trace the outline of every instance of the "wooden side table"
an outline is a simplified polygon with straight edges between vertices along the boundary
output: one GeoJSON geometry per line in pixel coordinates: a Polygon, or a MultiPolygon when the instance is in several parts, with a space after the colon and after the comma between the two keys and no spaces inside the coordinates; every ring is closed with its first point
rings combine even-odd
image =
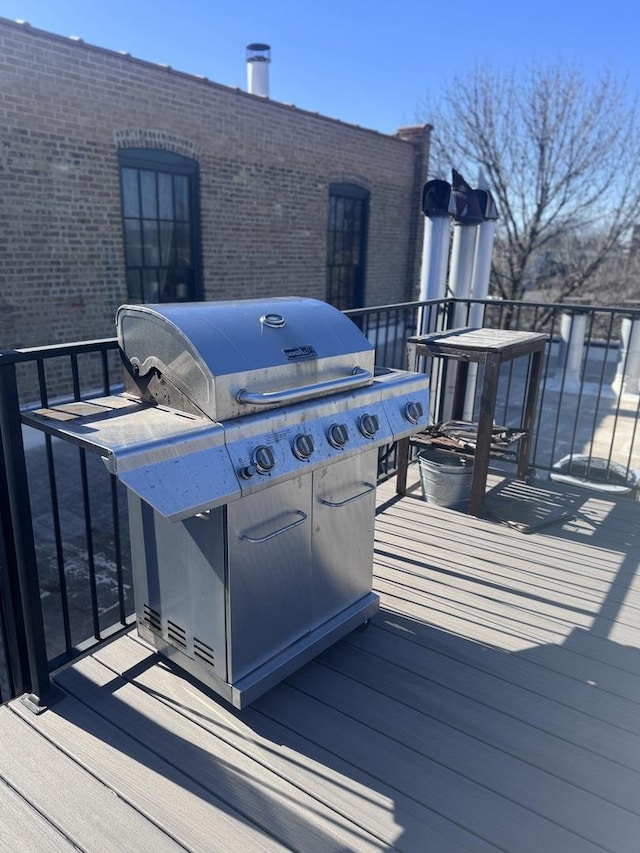
{"type": "MultiPolygon", "coordinates": [[[[524,434],[519,443],[517,453],[517,477],[524,480],[527,473],[531,443],[531,431],[534,419],[545,344],[548,338],[546,334],[494,329],[461,328],[438,333],[415,336],[408,339],[407,346],[409,370],[416,369],[420,357],[451,359],[462,362],[474,362],[484,365],[469,508],[469,513],[478,516],[482,512],[488,472],[500,366],[519,357],[530,356],[530,365],[525,392],[522,429],[524,434]]],[[[396,490],[399,494],[406,495],[406,481],[411,437],[399,441],[399,457],[396,490]]]]}

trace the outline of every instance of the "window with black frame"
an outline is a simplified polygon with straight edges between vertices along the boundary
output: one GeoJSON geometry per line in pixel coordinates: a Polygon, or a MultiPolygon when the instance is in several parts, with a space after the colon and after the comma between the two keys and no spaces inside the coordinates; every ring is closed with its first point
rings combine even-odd
{"type": "Polygon", "coordinates": [[[363,307],[365,299],[365,264],[368,222],[369,191],[355,184],[331,184],[329,188],[329,205],[327,251],[327,278],[326,301],[343,311],[363,307]]]}
{"type": "Polygon", "coordinates": [[[134,303],[180,302],[202,299],[199,257],[199,227],[198,164],[193,159],[161,150],[147,149],[122,149],[119,153],[126,277],[129,300],[134,303]]]}

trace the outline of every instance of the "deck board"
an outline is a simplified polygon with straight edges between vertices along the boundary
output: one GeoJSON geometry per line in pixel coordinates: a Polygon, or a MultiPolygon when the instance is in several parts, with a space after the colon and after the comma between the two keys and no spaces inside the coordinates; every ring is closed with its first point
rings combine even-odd
{"type": "MultiPolygon", "coordinates": [[[[566,768],[573,774],[585,759],[591,776],[599,755],[633,771],[640,766],[640,735],[620,728],[618,718],[611,722],[608,708],[602,709],[599,718],[592,716],[595,709],[564,689],[555,690],[545,681],[546,695],[540,692],[541,678],[532,678],[531,667],[525,666],[506,668],[507,662],[514,663],[513,657],[478,645],[476,654],[468,649],[463,654],[451,644],[433,635],[425,646],[417,636],[408,642],[406,636],[396,636],[385,630],[385,621],[394,617],[388,614],[377,617],[365,639],[353,634],[336,655],[331,649],[320,661],[350,672],[355,679],[370,666],[374,666],[385,684],[399,670],[402,680],[401,693],[414,692],[413,679],[428,681],[431,712],[459,728],[463,723],[454,723],[463,712],[468,731],[474,732],[485,718],[491,725],[504,726],[496,731],[501,745],[505,739],[517,750],[526,750],[527,760],[548,768],[569,750],[571,759],[566,761],[566,768]],[[577,754],[570,749],[573,744],[585,752],[577,754]]],[[[587,789],[593,778],[582,783],[587,789]]]]}
{"type": "MultiPolygon", "coordinates": [[[[638,780],[637,773],[628,767],[623,769],[619,763],[595,754],[588,741],[577,744],[540,728],[537,701],[533,707],[522,709],[520,717],[513,716],[512,685],[494,685],[489,706],[478,699],[466,695],[467,685],[462,683],[459,692],[432,681],[431,666],[427,668],[428,676],[419,676],[413,667],[409,679],[403,665],[382,660],[361,647],[342,648],[329,650],[318,661],[341,676],[366,685],[376,684],[384,695],[428,716],[417,729],[423,738],[428,731],[441,745],[448,740],[469,757],[476,751],[479,766],[485,753],[495,763],[502,759],[483,747],[487,746],[599,796],[605,787],[610,801],[640,815],[640,791],[634,787],[638,780]]],[[[512,796],[513,775],[508,768],[511,763],[505,759],[504,774],[498,774],[498,785],[507,785],[506,794],[512,796]]],[[[633,756],[627,753],[621,756],[634,767],[639,765],[640,751],[633,756]]],[[[536,774],[530,779],[517,764],[516,771],[534,788],[536,774]]],[[[556,707],[550,715],[553,720],[561,715],[556,707]]],[[[542,789],[547,786],[542,778],[542,789]]],[[[574,724],[584,721],[574,719],[574,724]]]]}
{"type": "MultiPolygon", "coordinates": [[[[101,707],[113,725],[126,732],[151,753],[158,755],[175,769],[180,768],[200,790],[198,796],[219,808],[224,803],[238,815],[250,815],[251,823],[259,830],[236,840],[242,849],[274,849],[267,839],[276,837],[288,848],[317,851],[357,842],[363,850],[375,848],[374,842],[363,833],[354,834],[344,821],[342,834],[335,818],[330,821],[317,812],[315,801],[290,785],[284,775],[277,779],[271,768],[260,764],[241,749],[231,746],[201,724],[165,702],[155,686],[149,691],[141,689],[129,680],[120,678],[101,662],[90,656],[64,673],[59,682],[72,696],[91,704],[101,701],[101,707]],[[108,695],[104,697],[104,688],[111,684],[108,695]]],[[[210,816],[201,826],[201,847],[206,850],[211,838],[210,816]]],[[[190,824],[195,815],[189,810],[186,817],[190,824]]],[[[180,841],[188,844],[188,839],[179,834],[180,841]]],[[[145,649],[145,661],[150,657],[145,649]]],[[[232,717],[227,725],[233,725],[232,717]]]]}
{"type": "Polygon", "coordinates": [[[410,637],[411,641],[425,650],[425,655],[432,650],[437,650],[445,656],[477,670],[487,689],[492,689],[493,681],[484,675],[491,676],[530,692],[529,702],[538,704],[539,698],[551,700],[562,707],[584,712],[594,719],[596,724],[607,723],[623,732],[623,738],[627,733],[640,736],[640,718],[638,704],[617,696],[578,679],[568,678],[548,667],[542,656],[536,661],[533,656],[526,658],[503,649],[424,623],[407,616],[395,609],[387,609],[377,617],[376,625],[384,621],[384,628],[397,636],[401,642],[410,637]]]}
{"type": "MultiPolygon", "coordinates": [[[[187,849],[209,851],[212,837],[216,839],[217,849],[230,851],[242,849],[281,850],[287,848],[271,839],[249,822],[240,811],[215,794],[193,774],[187,759],[191,757],[187,742],[178,742],[157,723],[154,715],[144,716],[128,710],[125,702],[120,703],[116,695],[126,684],[108,672],[102,680],[99,673],[87,673],[87,664],[98,670],[100,665],[88,658],[81,662],[85,667],[66,669],[58,681],[67,694],[57,707],[36,719],[39,729],[56,743],[80,765],[90,771],[97,766],[102,780],[121,800],[133,804],[168,835],[187,849]],[[175,763],[175,749],[185,748],[185,754],[175,763]],[[141,730],[152,743],[151,748],[140,739],[141,730]]],[[[227,778],[223,764],[220,769],[220,786],[224,795],[227,778]]],[[[219,767],[217,758],[212,756],[212,771],[219,767]]]]}
{"type": "MultiPolygon", "coordinates": [[[[107,786],[78,765],[67,749],[65,741],[55,736],[55,730],[46,725],[31,725],[34,721],[38,723],[57,721],[53,714],[39,720],[25,710],[22,716],[22,706],[14,705],[11,709],[4,707],[0,709],[0,772],[4,780],[15,790],[20,791],[36,812],[58,830],[62,849],[64,839],[81,849],[106,849],[130,851],[134,853],[140,849],[136,839],[140,836],[148,838],[149,844],[161,851],[175,850],[175,846],[167,835],[141,814],[138,806],[133,807],[125,801],[114,796],[107,786]],[[121,831],[121,826],[128,826],[126,836],[121,831]]],[[[103,769],[102,742],[94,751],[91,764],[103,769]]],[[[74,729],[73,738],[82,737],[82,733],[74,729]]],[[[30,849],[20,845],[13,850],[30,849]]]]}
{"type": "Polygon", "coordinates": [[[0,839],[0,851],[36,850],[40,853],[61,853],[61,851],[74,851],[78,849],[56,829],[46,818],[39,814],[32,804],[27,802],[9,786],[0,780],[0,825],[2,832],[0,839]]]}
{"type": "Polygon", "coordinates": [[[24,837],[30,849],[87,849],[371,851],[571,851],[637,851],[640,822],[640,505],[564,486],[537,488],[494,480],[492,492],[510,499],[564,501],[574,517],[526,535],[506,525],[425,504],[412,483],[407,496],[397,500],[392,481],[379,487],[373,582],[381,597],[381,610],[367,631],[350,634],[241,713],[208,694],[129,632],[56,673],[64,698],[37,718],[16,700],[0,709],[0,849],[18,849],[24,837]],[[31,813],[27,836],[19,828],[31,813]]]}
{"type": "MultiPolygon", "coordinates": [[[[100,660],[119,672],[128,667],[135,684],[147,692],[152,691],[173,706],[180,702],[181,712],[275,773],[280,781],[286,779],[297,788],[296,798],[303,800],[302,792],[310,792],[314,800],[341,818],[345,818],[355,831],[376,837],[384,850],[396,843],[401,827],[408,827],[412,835],[429,839],[434,848],[440,850],[485,849],[476,838],[446,821],[410,796],[404,796],[389,785],[377,783],[366,771],[351,764],[342,756],[331,752],[315,738],[309,739],[279,717],[265,712],[264,699],[240,713],[209,697],[195,687],[187,691],[189,703],[185,705],[185,683],[180,674],[168,667],[155,667],[151,670],[143,665],[149,654],[147,646],[131,638],[128,643],[106,646],[97,653],[100,660]]],[[[344,849],[368,849],[362,844],[354,844],[354,837],[344,849]]]]}
{"type": "MultiPolygon", "coordinates": [[[[385,776],[397,773],[396,785],[433,797],[434,776],[438,785],[438,801],[451,817],[462,812],[468,828],[486,836],[486,815],[491,815],[493,839],[500,846],[514,845],[513,826],[522,836],[518,843],[521,850],[559,849],[588,849],[589,838],[601,845],[612,843],[617,846],[625,839],[640,838],[640,816],[573,785],[568,785],[548,771],[542,770],[488,743],[496,738],[497,719],[483,739],[467,733],[465,724],[459,729],[430,715],[430,698],[428,688],[416,699],[417,708],[395,697],[393,682],[383,692],[334,671],[320,673],[318,665],[311,665],[292,679],[292,686],[313,700],[325,703],[349,720],[335,727],[344,730],[357,715],[358,727],[365,727],[366,735],[354,739],[374,746],[372,732],[376,733],[375,742],[382,747],[385,776]]],[[[615,772],[614,768],[600,784],[605,789],[615,772]]],[[[633,804],[638,812],[637,793],[633,804]]],[[[358,764],[366,759],[359,754],[358,764]]],[[[286,704],[293,704],[290,695],[286,704]]]]}

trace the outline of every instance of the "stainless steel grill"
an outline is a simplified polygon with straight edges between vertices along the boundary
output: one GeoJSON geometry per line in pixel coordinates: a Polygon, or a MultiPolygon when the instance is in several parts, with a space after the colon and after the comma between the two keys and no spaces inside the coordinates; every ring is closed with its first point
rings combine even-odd
{"type": "Polygon", "coordinates": [[[102,453],[108,468],[128,487],[137,623],[142,637],[237,707],[243,707],[310,658],[368,619],[379,607],[372,589],[373,533],[378,447],[425,427],[428,408],[428,381],[421,374],[374,368],[374,348],[353,322],[324,302],[297,298],[119,308],[116,321],[125,374],[125,394],[33,413],[39,427],[102,453]]]}

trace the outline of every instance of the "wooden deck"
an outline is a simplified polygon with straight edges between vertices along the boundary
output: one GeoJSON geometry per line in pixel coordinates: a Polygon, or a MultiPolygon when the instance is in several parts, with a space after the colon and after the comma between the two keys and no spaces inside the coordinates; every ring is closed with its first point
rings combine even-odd
{"type": "Polygon", "coordinates": [[[382,609],[368,630],[352,634],[241,713],[209,697],[167,666],[132,634],[123,636],[56,674],[65,697],[37,718],[16,700],[0,708],[0,849],[15,851],[81,849],[91,851],[233,850],[366,851],[506,851],[554,853],[640,850],[640,532],[640,504],[630,501],[609,502],[590,492],[567,489],[552,495],[522,486],[506,488],[502,499],[518,497],[506,514],[551,502],[569,509],[576,518],[527,535],[502,524],[427,505],[414,493],[397,501],[390,482],[379,489],[374,585],[381,595],[382,609]]]}

